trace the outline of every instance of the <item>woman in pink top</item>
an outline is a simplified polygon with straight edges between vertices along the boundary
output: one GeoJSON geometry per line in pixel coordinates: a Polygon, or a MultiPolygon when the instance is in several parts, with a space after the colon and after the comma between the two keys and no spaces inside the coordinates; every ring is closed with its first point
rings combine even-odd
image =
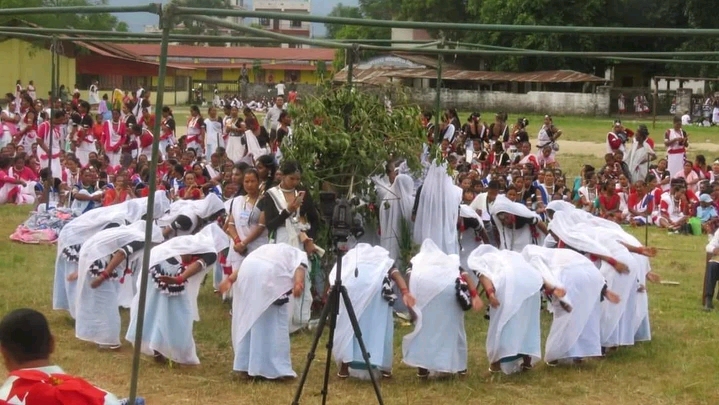
{"type": "Polygon", "coordinates": [[[692,191],[696,194],[698,191],[698,186],[700,179],[699,175],[693,170],[693,165],[691,161],[685,161],[682,170],[674,174],[672,178],[684,178],[686,182],[688,189],[692,191]]]}

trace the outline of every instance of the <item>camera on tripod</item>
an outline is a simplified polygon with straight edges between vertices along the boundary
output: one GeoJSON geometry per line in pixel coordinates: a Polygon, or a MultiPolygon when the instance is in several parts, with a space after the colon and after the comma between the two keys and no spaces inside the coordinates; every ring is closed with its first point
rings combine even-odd
{"type": "Polygon", "coordinates": [[[364,230],[361,220],[357,216],[354,208],[358,203],[357,199],[349,200],[345,198],[337,199],[335,192],[320,192],[320,210],[323,217],[329,224],[331,237],[334,243],[348,242],[347,241],[351,235],[359,239],[364,234],[364,230]]]}

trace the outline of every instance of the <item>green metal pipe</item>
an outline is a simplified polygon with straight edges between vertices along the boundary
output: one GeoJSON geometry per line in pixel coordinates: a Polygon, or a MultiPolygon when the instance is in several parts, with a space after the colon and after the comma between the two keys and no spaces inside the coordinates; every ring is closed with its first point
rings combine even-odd
{"type": "Polygon", "coordinates": [[[157,178],[157,171],[161,130],[161,119],[164,102],[164,94],[170,32],[172,25],[171,7],[164,13],[160,10],[159,18],[163,36],[161,47],[156,94],[155,109],[156,120],[152,131],[154,135],[150,165],[149,189],[146,213],[146,223],[142,270],[140,276],[140,287],[138,301],[138,305],[131,379],[130,384],[129,404],[135,404],[136,400],[138,382],[143,331],[144,325],[149,272],[149,264],[152,245],[154,206],[157,178]]]}
{"type": "Polygon", "coordinates": [[[0,9],[0,16],[18,16],[44,14],[88,14],[111,13],[125,13],[144,12],[157,14],[159,5],[154,3],[140,6],[90,6],[46,7],[12,8],[6,8],[0,9]]]}
{"type": "Polygon", "coordinates": [[[18,33],[12,32],[0,31],[0,35],[3,35],[16,38],[22,38],[34,40],[49,40],[53,38],[52,36],[26,33],[18,33]]]}
{"type": "MultiPolygon", "coordinates": [[[[191,15],[193,20],[214,26],[222,27],[242,32],[252,33],[258,36],[276,39],[286,43],[303,44],[336,49],[352,49],[354,45],[349,43],[341,43],[333,41],[312,39],[282,34],[269,31],[252,27],[246,26],[215,18],[197,15],[191,15]]],[[[388,50],[392,48],[379,47],[388,50]]]]}
{"type": "MultiPolygon", "coordinates": [[[[441,112],[441,91],[442,83],[443,61],[444,58],[442,54],[437,55],[438,60],[437,69],[436,90],[435,109],[434,144],[435,146],[439,147],[441,142],[440,137],[440,124],[439,124],[441,112]]],[[[440,46],[444,46],[444,42],[443,40],[440,46]]]]}
{"type": "MultiPolygon", "coordinates": [[[[590,52],[556,51],[565,53],[565,56],[583,56],[587,54],[596,56],[639,57],[694,56],[719,56],[719,51],[683,51],[643,52],[624,52],[620,51],[616,52],[607,51],[595,52],[590,52]]],[[[545,53],[550,52],[550,56],[553,51],[533,50],[526,48],[507,47],[481,44],[477,44],[461,42],[455,42],[456,46],[472,48],[479,48],[491,50],[522,51],[526,51],[541,52],[545,53]]]]}
{"type": "Polygon", "coordinates": [[[205,15],[221,17],[266,18],[329,24],[394,28],[402,28],[436,30],[452,30],[490,32],[576,34],[614,35],[647,36],[719,36],[719,29],[696,29],[613,27],[559,26],[484,24],[460,23],[451,23],[381,20],[312,15],[293,13],[223,9],[213,9],[178,7],[173,11],[178,15],[205,15]]]}

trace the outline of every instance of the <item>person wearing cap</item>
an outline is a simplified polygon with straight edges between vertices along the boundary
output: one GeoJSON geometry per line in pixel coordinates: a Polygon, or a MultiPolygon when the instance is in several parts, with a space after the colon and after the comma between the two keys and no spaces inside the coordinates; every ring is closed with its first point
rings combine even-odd
{"type": "Polygon", "coordinates": [[[688,145],[688,135],[682,128],[681,117],[675,116],[673,120],[673,127],[669,129],[665,132],[664,143],[667,149],[668,169],[672,177],[682,171],[683,165],[686,158],[686,148],[688,145]]]}
{"type": "Polygon", "coordinates": [[[613,125],[613,130],[607,133],[606,139],[607,141],[607,153],[613,153],[618,150],[625,151],[625,145],[628,139],[634,135],[632,131],[624,128],[620,120],[616,120],[613,125]]]}
{"type": "Polygon", "coordinates": [[[656,154],[648,139],[649,132],[647,126],[642,124],[638,128],[634,140],[629,149],[625,154],[623,158],[628,167],[630,176],[630,181],[634,183],[645,180],[649,170],[649,162],[656,159],[656,154]]]}
{"type": "Polygon", "coordinates": [[[9,376],[0,389],[0,404],[21,405],[119,405],[123,403],[116,396],[97,387],[80,378],[67,375],[59,366],[51,364],[50,357],[55,348],[55,340],[50,331],[47,320],[43,314],[32,309],[23,308],[12,311],[0,321],[0,351],[9,376]]]}
{"type": "Polygon", "coordinates": [[[696,216],[701,220],[703,231],[708,234],[713,234],[717,227],[719,218],[711,196],[708,194],[702,194],[699,199],[699,205],[697,208],[696,216]]]}

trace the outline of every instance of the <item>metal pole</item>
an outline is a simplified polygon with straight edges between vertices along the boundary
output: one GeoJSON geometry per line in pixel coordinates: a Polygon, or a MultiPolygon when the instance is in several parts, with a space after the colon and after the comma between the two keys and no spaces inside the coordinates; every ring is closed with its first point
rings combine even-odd
{"type": "MultiPolygon", "coordinates": [[[[439,53],[438,58],[436,88],[435,111],[434,143],[434,145],[439,147],[441,143],[440,134],[440,129],[441,101],[442,76],[443,64],[443,55],[439,53]]],[[[444,47],[444,39],[442,39],[440,47],[444,47]]]]}
{"type": "Polygon", "coordinates": [[[45,14],[89,14],[112,13],[126,13],[139,12],[156,13],[156,4],[151,3],[141,6],[89,6],[51,7],[6,8],[0,9],[0,16],[19,16],[45,14]]]}
{"type": "Polygon", "coordinates": [[[55,54],[57,51],[57,37],[53,36],[51,40],[50,50],[51,54],[51,67],[50,104],[50,117],[48,118],[50,130],[49,134],[48,157],[48,179],[46,180],[43,195],[47,210],[49,210],[50,204],[49,198],[51,189],[54,185],[54,179],[52,175],[52,159],[53,129],[53,118],[55,113],[53,101],[56,95],[56,70],[57,70],[55,54]]]}
{"type": "MultiPolygon", "coordinates": [[[[128,404],[134,405],[136,400],[144,322],[148,281],[149,265],[152,242],[155,194],[156,190],[157,174],[161,128],[161,120],[157,118],[154,124],[153,133],[152,158],[150,164],[149,193],[147,203],[145,239],[145,247],[143,253],[143,261],[141,274],[136,326],[130,391],[128,404]]],[[[170,31],[172,27],[172,6],[168,6],[164,13],[160,5],[156,5],[163,36],[162,40],[156,93],[155,112],[157,117],[161,117],[164,99],[164,92],[167,62],[170,31]]]]}
{"type": "Polygon", "coordinates": [[[658,81],[659,80],[655,79],[653,80],[654,84],[654,90],[653,111],[653,129],[657,128],[656,127],[656,122],[658,98],[658,81]]]}
{"type": "Polygon", "coordinates": [[[351,91],[353,84],[353,74],[355,58],[355,48],[346,50],[347,64],[347,86],[351,91]]]}
{"type": "Polygon", "coordinates": [[[476,24],[468,23],[443,23],[437,22],[415,21],[380,20],[312,15],[293,13],[241,10],[233,9],[213,9],[182,7],[176,7],[175,15],[206,15],[220,17],[236,17],[265,18],[344,25],[396,28],[407,28],[433,30],[450,30],[496,32],[530,33],[590,34],[603,35],[658,36],[719,36],[719,29],[646,28],[622,27],[554,26],[527,25],[476,24]]]}

